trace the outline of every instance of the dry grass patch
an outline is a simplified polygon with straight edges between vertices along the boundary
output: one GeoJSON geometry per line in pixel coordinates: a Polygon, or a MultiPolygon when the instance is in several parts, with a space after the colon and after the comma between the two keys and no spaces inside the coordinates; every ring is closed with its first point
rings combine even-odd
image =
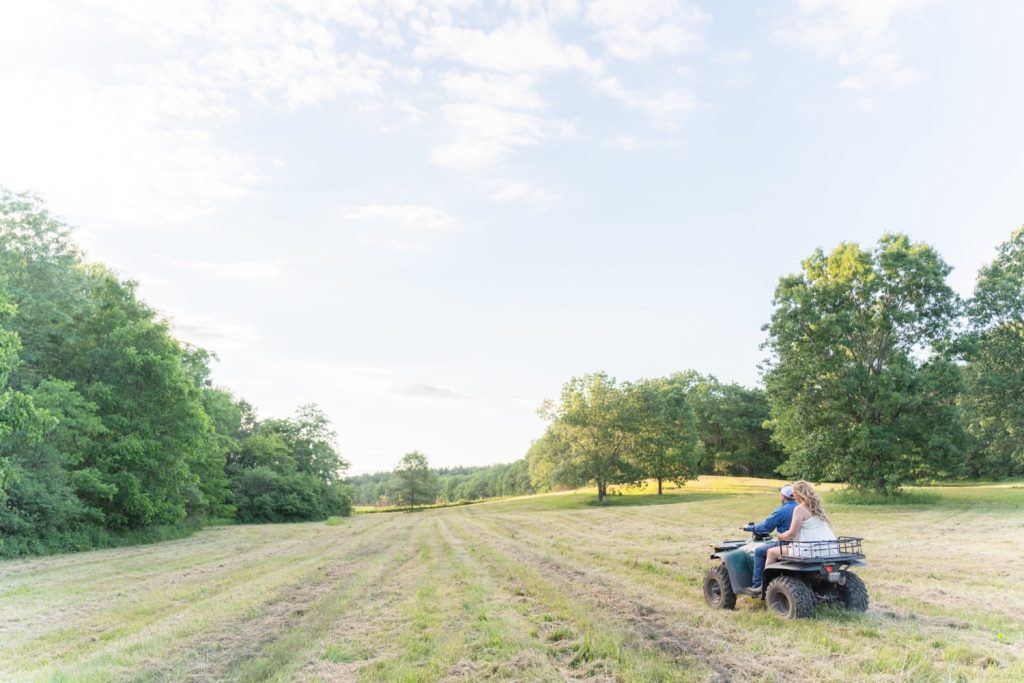
{"type": "Polygon", "coordinates": [[[838,531],[863,536],[871,566],[862,570],[873,606],[865,615],[822,609],[809,621],[781,622],[756,601],[744,597],[734,612],[707,609],[700,590],[710,542],[744,536],[736,527],[765,515],[775,506],[778,481],[708,477],[658,498],[649,491],[626,491],[597,507],[588,491],[523,498],[408,514],[362,515],[334,524],[221,527],[163,544],[0,563],[0,679],[7,681],[566,681],[770,680],[989,681],[1024,680],[1024,567],[1019,560],[1019,539],[1024,531],[1024,488],[1007,485],[938,488],[898,505],[867,505],[839,497],[828,501],[838,531]]]}

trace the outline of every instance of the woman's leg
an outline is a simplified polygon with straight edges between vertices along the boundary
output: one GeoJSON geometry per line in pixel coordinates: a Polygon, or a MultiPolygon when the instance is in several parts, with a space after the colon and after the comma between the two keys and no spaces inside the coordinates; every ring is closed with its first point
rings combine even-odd
{"type": "Polygon", "coordinates": [[[781,555],[781,547],[773,547],[768,550],[766,561],[766,566],[774,563],[778,561],[781,555]]]}

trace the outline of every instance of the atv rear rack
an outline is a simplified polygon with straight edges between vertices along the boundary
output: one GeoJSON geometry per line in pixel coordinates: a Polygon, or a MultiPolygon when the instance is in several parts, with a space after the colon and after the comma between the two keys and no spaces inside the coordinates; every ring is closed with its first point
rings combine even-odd
{"type": "Polygon", "coordinates": [[[804,541],[781,541],[782,545],[786,546],[784,561],[806,563],[819,563],[823,560],[842,561],[866,559],[862,549],[862,537],[841,536],[834,540],[804,541]]]}

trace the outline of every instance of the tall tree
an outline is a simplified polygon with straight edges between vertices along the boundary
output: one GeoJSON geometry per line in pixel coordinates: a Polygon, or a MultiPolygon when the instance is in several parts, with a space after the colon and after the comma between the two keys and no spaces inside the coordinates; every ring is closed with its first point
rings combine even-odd
{"type": "Polygon", "coordinates": [[[965,368],[966,388],[963,404],[969,430],[974,442],[968,461],[969,473],[974,476],[995,478],[1024,474],[1024,226],[1013,232],[1009,240],[999,246],[996,258],[979,271],[973,298],[969,303],[970,328],[965,337],[965,354],[968,362],[965,368]]]}
{"type": "Polygon", "coordinates": [[[688,386],[690,401],[697,419],[699,437],[704,449],[701,465],[702,473],[738,476],[772,477],[785,458],[777,444],[772,441],[770,430],[764,425],[770,418],[770,410],[766,394],[763,389],[723,383],[711,375],[704,376],[692,371],[673,375],[673,380],[688,386]]]}
{"type": "MultiPolygon", "coordinates": [[[[34,408],[30,397],[9,387],[9,381],[19,362],[18,353],[21,345],[18,334],[5,328],[16,309],[8,300],[2,279],[0,279],[0,444],[6,443],[12,434],[23,431],[34,439],[41,433],[45,416],[34,408]]],[[[6,457],[0,460],[0,504],[6,499],[6,492],[14,475],[14,470],[6,457]]]]}
{"type": "Polygon", "coordinates": [[[274,433],[279,435],[288,446],[290,455],[298,471],[311,474],[328,484],[338,483],[342,474],[349,468],[349,463],[338,453],[336,445],[336,434],[331,427],[328,418],[316,404],[301,405],[293,419],[267,420],[261,423],[259,431],[264,434],[274,433]]]}
{"type": "Polygon", "coordinates": [[[426,504],[435,500],[437,493],[437,487],[436,476],[430,469],[427,456],[420,451],[413,451],[404,455],[396,467],[394,473],[397,484],[396,495],[398,502],[408,505],[412,509],[418,504],[426,504]]]}
{"type": "Polygon", "coordinates": [[[67,382],[44,380],[31,393],[32,402],[46,417],[42,432],[24,426],[0,442],[0,454],[12,473],[7,492],[7,504],[0,507],[0,534],[4,539],[3,553],[8,556],[42,552],[91,548],[93,540],[88,528],[102,528],[105,524],[105,510],[117,489],[109,474],[91,466],[107,432],[96,414],[96,406],[88,402],[67,382]]]}
{"type": "Polygon", "coordinates": [[[559,402],[546,401],[538,412],[551,421],[548,430],[551,436],[539,449],[531,449],[532,458],[552,459],[548,462],[530,462],[530,472],[546,472],[550,478],[548,483],[572,486],[592,484],[597,487],[599,503],[605,499],[609,484],[636,484],[643,480],[643,473],[629,457],[636,440],[635,412],[615,379],[602,372],[570,379],[563,387],[559,402]]]}
{"type": "Polygon", "coordinates": [[[631,455],[640,474],[645,477],[657,479],[657,494],[662,496],[663,482],[670,481],[680,485],[697,476],[702,451],[695,417],[689,402],[688,387],[683,383],[665,379],[649,379],[626,385],[625,392],[631,404],[633,440],[631,455]]]}
{"type": "Polygon", "coordinates": [[[960,386],[958,368],[936,351],[942,350],[958,312],[958,299],[945,281],[951,268],[927,244],[911,242],[904,234],[885,234],[872,252],[846,242],[827,255],[819,249],[803,263],[803,273],[782,277],[774,295],[775,312],[766,327],[771,358],[766,361],[764,380],[771,408],[774,436],[789,455],[783,471],[810,479],[847,481],[855,487],[889,493],[916,475],[948,476],[955,473],[962,458],[963,437],[956,402],[960,386]]]}

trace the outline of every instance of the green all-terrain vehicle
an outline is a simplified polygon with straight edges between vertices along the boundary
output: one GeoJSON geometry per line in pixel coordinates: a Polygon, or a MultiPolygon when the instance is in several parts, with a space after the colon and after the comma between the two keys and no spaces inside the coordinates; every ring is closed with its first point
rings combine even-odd
{"type": "MultiPolygon", "coordinates": [[[[815,604],[823,603],[857,611],[865,611],[868,606],[868,593],[864,582],[849,570],[855,566],[867,566],[862,549],[862,539],[858,537],[841,537],[828,541],[788,541],[788,554],[781,561],[765,566],[760,596],[772,611],[787,619],[811,617],[815,604]]],[[[772,540],[770,534],[754,533],[750,540],[724,541],[713,546],[712,559],[721,559],[722,563],[708,570],[704,580],[705,601],[713,608],[730,609],[735,607],[737,596],[751,585],[755,549],[772,540]]]]}

